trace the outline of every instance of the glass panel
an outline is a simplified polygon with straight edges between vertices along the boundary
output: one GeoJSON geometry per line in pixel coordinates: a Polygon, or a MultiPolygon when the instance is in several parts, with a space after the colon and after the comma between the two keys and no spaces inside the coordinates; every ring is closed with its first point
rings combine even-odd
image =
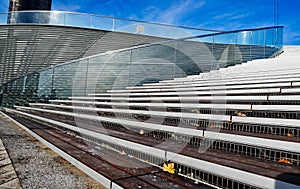
{"type": "Polygon", "coordinates": [[[86,89],[87,89],[86,93],[89,94],[95,93],[98,92],[105,92],[110,89],[108,85],[107,87],[106,84],[102,83],[100,76],[104,69],[106,63],[107,64],[111,60],[114,55],[115,54],[109,54],[111,55],[107,55],[99,56],[89,59],[88,66],[87,80],[86,89]]]}
{"type": "Polygon", "coordinates": [[[92,17],[88,15],[82,14],[76,14],[70,13],[66,13],[65,16],[65,20],[64,25],[70,26],[83,27],[90,28],[91,26],[91,19],[92,17]]]}
{"type": "Polygon", "coordinates": [[[82,60],[78,62],[77,70],[76,68],[74,75],[72,77],[72,96],[85,96],[87,95],[86,90],[87,71],[88,67],[88,60],[82,60]]]}
{"type": "Polygon", "coordinates": [[[11,16],[15,18],[12,20],[16,20],[16,23],[32,23],[36,24],[40,23],[40,14],[41,14],[43,13],[35,12],[17,12],[19,13],[14,14],[16,13],[11,13],[11,16]]]}
{"type": "Polygon", "coordinates": [[[214,40],[215,45],[216,43],[221,44],[237,44],[237,34],[235,33],[227,33],[229,34],[225,34],[215,35],[214,40]]]}
{"type": "Polygon", "coordinates": [[[19,80],[15,80],[12,82],[11,91],[11,97],[10,101],[14,101],[12,102],[16,105],[24,105],[24,79],[17,79],[19,80]]]}
{"type": "Polygon", "coordinates": [[[266,34],[264,30],[257,30],[252,32],[252,41],[251,39],[252,44],[251,48],[252,54],[252,58],[255,59],[265,58],[266,56],[265,40],[266,34]]]}
{"type": "Polygon", "coordinates": [[[278,49],[276,48],[277,44],[277,30],[273,28],[272,28],[270,29],[269,29],[265,31],[266,33],[266,44],[265,51],[266,51],[265,55],[267,55],[264,57],[269,57],[273,55],[278,49]]]}
{"type": "Polygon", "coordinates": [[[241,62],[245,62],[251,60],[252,60],[252,52],[251,45],[252,35],[252,31],[242,31],[237,33],[237,46],[240,53],[239,58],[241,58],[241,62]]]}
{"type": "MultiPolygon", "coordinates": [[[[138,34],[140,30],[143,30],[136,27],[138,26],[135,22],[126,20],[114,19],[113,26],[113,31],[117,31],[121,32],[132,33],[138,34]]],[[[141,31],[140,33],[142,33],[141,31]]]]}
{"type": "Polygon", "coordinates": [[[48,14],[49,18],[49,24],[56,25],[64,25],[65,23],[65,13],[64,13],[57,11],[51,11],[49,15],[48,14]]]}
{"type": "Polygon", "coordinates": [[[277,42],[278,49],[282,48],[283,44],[283,28],[278,28],[276,29],[277,31],[277,36],[278,44],[277,42]]]}
{"type": "Polygon", "coordinates": [[[264,46],[265,44],[265,30],[256,30],[258,31],[253,31],[252,34],[252,39],[251,41],[253,45],[257,45],[264,46]]]}
{"type": "MultiPolygon", "coordinates": [[[[214,36],[209,36],[205,37],[197,37],[193,40],[195,41],[206,43],[213,43],[214,41],[214,36]]],[[[192,40],[194,39],[192,38],[188,40],[192,40]]]]}
{"type": "Polygon", "coordinates": [[[240,45],[244,44],[246,45],[251,43],[251,33],[253,32],[249,31],[241,31],[243,32],[238,32],[236,38],[237,36],[237,40],[236,44],[242,44],[240,45]]]}
{"type": "MultiPolygon", "coordinates": [[[[174,26],[162,24],[150,23],[145,22],[141,21],[132,21],[132,20],[107,17],[99,15],[91,15],[79,13],[74,13],[58,11],[45,11],[33,12],[28,11],[24,12],[19,12],[9,13],[8,16],[9,23],[21,23],[19,24],[28,23],[42,24],[61,25],[90,28],[94,28],[112,31],[117,31],[129,33],[147,35],[168,38],[178,39],[192,36],[196,36],[213,33],[213,31],[183,27],[174,26]]],[[[7,13],[0,15],[0,22],[7,23],[7,13]]]]}
{"type": "Polygon", "coordinates": [[[212,33],[216,33],[212,31],[207,31],[199,29],[195,29],[183,28],[183,29],[190,34],[187,36],[196,36],[208,34],[212,33]]]}
{"type": "MultiPolygon", "coordinates": [[[[140,34],[142,34],[154,36],[158,36],[168,38],[173,38],[177,39],[182,38],[193,36],[194,34],[185,29],[179,27],[175,27],[160,25],[144,23],[142,23],[137,25],[137,30],[143,28],[144,32],[140,34]]],[[[139,33],[138,31],[137,33],[139,33]]]]}
{"type": "Polygon", "coordinates": [[[9,107],[13,106],[9,103],[11,96],[12,98],[13,93],[12,89],[11,91],[12,82],[8,82],[10,83],[5,84],[4,88],[3,86],[2,105],[4,107],[9,107]]]}
{"type": "Polygon", "coordinates": [[[57,67],[54,68],[54,77],[53,84],[52,95],[55,97],[53,98],[65,99],[70,96],[72,96],[72,92],[74,77],[76,73],[79,63],[80,62],[74,62],[72,63],[57,67]]]}
{"type": "MultiPolygon", "coordinates": [[[[212,42],[213,38],[211,37],[206,37],[205,39],[201,39],[202,40],[206,42],[200,42],[188,40],[180,40],[176,42],[176,65],[182,65],[179,67],[182,67],[184,71],[187,75],[196,75],[202,72],[207,72],[205,71],[211,70],[211,67],[216,60],[213,54],[213,46],[211,42],[212,42]]],[[[196,38],[199,40],[201,38],[196,38]]]]}
{"type": "Polygon", "coordinates": [[[157,24],[148,23],[144,22],[137,22],[133,21],[123,20],[114,19],[114,30],[117,31],[130,33],[146,35],[155,36],[178,39],[192,36],[197,35],[201,35],[205,34],[212,33],[208,31],[188,29],[183,28],[174,26],[169,26],[157,24]]]}
{"type": "Polygon", "coordinates": [[[97,80],[98,81],[97,86],[97,91],[106,92],[107,90],[116,89],[123,89],[127,86],[128,86],[130,75],[130,60],[131,52],[129,49],[128,51],[124,51],[112,54],[109,58],[109,59],[105,60],[99,70],[97,80]]]}
{"type": "Polygon", "coordinates": [[[131,61],[132,59],[130,70],[129,85],[133,86],[137,85],[141,85],[145,83],[157,82],[161,80],[174,78],[174,62],[175,50],[172,44],[166,44],[162,45],[158,44],[157,45],[153,45],[145,47],[132,50],[132,56],[131,61]]]}
{"type": "Polygon", "coordinates": [[[50,20],[50,17],[52,13],[50,12],[39,12],[39,24],[49,24],[50,20]]]}
{"type": "Polygon", "coordinates": [[[27,100],[27,102],[31,103],[34,102],[38,102],[39,99],[38,94],[38,89],[39,83],[40,73],[35,73],[30,75],[26,77],[25,78],[25,82],[24,80],[25,85],[24,94],[27,100]]]}
{"type": "Polygon", "coordinates": [[[15,12],[11,12],[13,13],[8,13],[7,19],[8,17],[7,23],[13,24],[18,23],[18,17],[19,13],[15,12]]]}
{"type": "Polygon", "coordinates": [[[236,64],[237,61],[240,61],[242,56],[239,47],[239,45],[236,45],[238,40],[237,33],[227,33],[229,34],[225,34],[215,35],[213,41],[214,41],[213,46],[213,54],[215,58],[216,62],[214,65],[212,65],[210,69],[217,69],[227,67],[236,64]]]}
{"type": "Polygon", "coordinates": [[[55,99],[55,95],[54,97],[52,93],[53,77],[53,68],[45,70],[41,72],[40,71],[38,86],[37,94],[40,102],[46,102],[51,99],[55,99]]]}
{"type": "Polygon", "coordinates": [[[276,44],[276,29],[275,31],[272,27],[271,29],[266,30],[266,46],[275,46],[276,44]]]}
{"type": "Polygon", "coordinates": [[[112,18],[108,18],[97,16],[93,16],[91,19],[91,25],[89,25],[93,28],[98,28],[98,29],[111,31],[113,28],[113,20],[112,18]]]}
{"type": "MultiPolygon", "coordinates": [[[[178,40],[180,41],[173,42],[173,44],[175,51],[175,70],[174,77],[184,77],[188,75],[196,75],[202,72],[205,67],[205,66],[207,59],[203,59],[203,57],[207,55],[208,50],[206,44],[196,42],[187,40],[178,40]],[[202,55],[200,58],[199,54],[200,50],[202,55]]],[[[211,55],[210,58],[212,57],[211,55]]]]}
{"type": "MultiPolygon", "coordinates": [[[[4,106],[25,105],[30,102],[45,102],[51,99],[65,99],[71,96],[84,96],[90,93],[98,93],[113,89],[123,89],[127,86],[141,85],[145,83],[149,83],[197,74],[208,71],[238,64],[253,59],[272,56],[282,45],[282,28],[271,28],[266,30],[248,31],[214,35],[206,37],[196,37],[188,39],[175,40],[132,48],[99,55],[91,58],[87,58],[41,71],[12,81],[3,86],[2,103],[4,106]]],[[[138,28],[133,28],[138,32],[148,32],[148,23],[138,28]]],[[[129,32],[133,25],[128,25],[129,32]]],[[[58,13],[58,21],[62,18],[58,13]]],[[[55,19],[51,16],[50,22],[55,19]]],[[[124,30],[127,26],[119,28],[124,30]]]]}

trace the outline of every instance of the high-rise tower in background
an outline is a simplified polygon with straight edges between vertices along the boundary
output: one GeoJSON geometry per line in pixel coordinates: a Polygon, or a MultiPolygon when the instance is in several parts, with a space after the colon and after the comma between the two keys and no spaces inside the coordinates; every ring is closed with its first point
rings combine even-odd
{"type": "Polygon", "coordinates": [[[48,22],[49,18],[43,18],[38,14],[40,13],[13,13],[15,11],[25,11],[44,10],[51,10],[52,0],[10,0],[9,8],[8,12],[13,12],[9,15],[8,19],[8,23],[43,23],[48,22]]]}
{"type": "Polygon", "coordinates": [[[52,0],[10,0],[9,9],[9,11],[17,11],[34,10],[51,10],[51,8],[52,0]]]}

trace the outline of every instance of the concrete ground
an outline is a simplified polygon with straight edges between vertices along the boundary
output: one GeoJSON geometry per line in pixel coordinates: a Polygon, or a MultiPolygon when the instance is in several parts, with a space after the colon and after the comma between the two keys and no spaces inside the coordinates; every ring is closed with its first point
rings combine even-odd
{"type": "Polygon", "coordinates": [[[0,141],[0,188],[25,188],[70,189],[85,189],[104,188],[104,187],[56,154],[23,130],[6,117],[0,114],[0,138],[3,142],[4,146],[0,141]]]}

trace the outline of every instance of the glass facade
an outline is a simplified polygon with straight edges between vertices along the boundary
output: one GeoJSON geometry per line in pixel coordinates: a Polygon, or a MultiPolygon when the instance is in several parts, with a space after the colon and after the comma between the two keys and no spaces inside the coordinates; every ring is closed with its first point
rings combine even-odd
{"type": "Polygon", "coordinates": [[[114,89],[123,89],[127,86],[133,86],[181,77],[189,75],[193,75],[238,64],[247,61],[255,59],[270,57],[279,52],[282,47],[282,39],[283,27],[271,27],[266,28],[237,31],[199,36],[167,41],[104,53],[98,55],[69,62],[64,64],[51,67],[11,81],[3,85],[1,91],[1,99],[2,106],[26,105],[31,102],[43,102],[53,99],[65,99],[71,96],[84,96],[93,93],[105,92],[114,89]]]}

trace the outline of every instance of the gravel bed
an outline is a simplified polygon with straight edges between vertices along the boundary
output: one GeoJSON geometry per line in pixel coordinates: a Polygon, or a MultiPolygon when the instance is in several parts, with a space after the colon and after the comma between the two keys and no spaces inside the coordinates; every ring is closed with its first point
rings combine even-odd
{"type": "Polygon", "coordinates": [[[103,188],[103,187],[90,177],[76,168],[31,136],[16,125],[10,120],[0,114],[0,138],[2,139],[3,143],[7,150],[23,188],[66,189],[80,189],[103,188]]]}

